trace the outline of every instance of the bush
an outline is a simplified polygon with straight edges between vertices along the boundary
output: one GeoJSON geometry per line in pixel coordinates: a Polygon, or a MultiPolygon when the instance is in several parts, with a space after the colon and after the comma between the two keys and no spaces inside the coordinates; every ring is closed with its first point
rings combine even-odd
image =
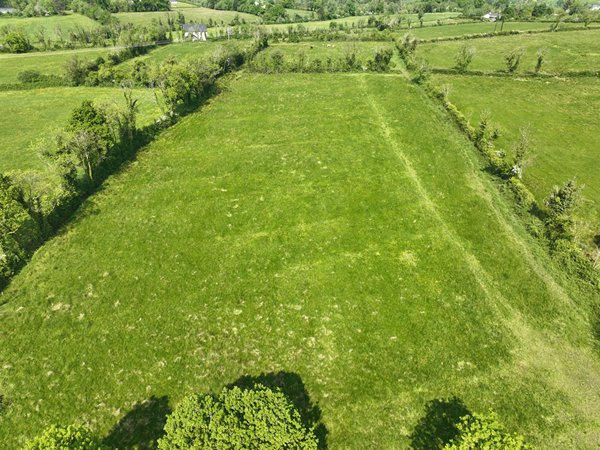
{"type": "Polygon", "coordinates": [[[505,56],[505,62],[509,73],[512,73],[516,72],[520,64],[522,56],[524,55],[524,48],[519,48],[512,51],[505,56]]]}
{"type": "Polygon", "coordinates": [[[87,427],[76,425],[71,425],[66,427],[52,426],[46,429],[42,434],[25,445],[24,450],[109,450],[101,444],[100,440],[91,433],[87,427]]]}
{"type": "Polygon", "coordinates": [[[368,61],[368,66],[370,70],[378,72],[385,72],[389,70],[393,53],[392,49],[376,49],[373,59],[368,61]]]}
{"type": "Polygon", "coordinates": [[[24,83],[33,83],[38,82],[42,80],[42,76],[39,71],[31,70],[27,70],[20,72],[17,76],[19,82],[24,83]]]}
{"type": "Polygon", "coordinates": [[[455,68],[461,72],[465,72],[471,63],[476,51],[475,48],[471,47],[463,46],[458,53],[455,58],[455,63],[456,61],[455,68]]]}
{"type": "Polygon", "coordinates": [[[261,385],[255,385],[254,389],[244,390],[237,387],[226,388],[218,395],[192,395],[184,399],[167,419],[165,427],[165,436],[158,441],[158,448],[162,450],[215,448],[272,449],[317,449],[318,441],[312,430],[308,430],[302,423],[299,413],[288,399],[279,391],[273,391],[261,385]]]}
{"type": "Polygon", "coordinates": [[[7,33],[2,40],[3,47],[2,48],[9,52],[14,53],[25,53],[30,51],[34,48],[30,43],[29,39],[25,33],[18,31],[12,31],[7,33]]]}
{"type": "Polygon", "coordinates": [[[523,450],[532,449],[529,445],[525,443],[523,437],[505,432],[503,428],[494,415],[485,416],[485,415],[474,414],[462,417],[460,422],[457,426],[459,433],[458,438],[454,439],[443,448],[446,450],[468,450],[475,449],[498,450],[523,450]]]}

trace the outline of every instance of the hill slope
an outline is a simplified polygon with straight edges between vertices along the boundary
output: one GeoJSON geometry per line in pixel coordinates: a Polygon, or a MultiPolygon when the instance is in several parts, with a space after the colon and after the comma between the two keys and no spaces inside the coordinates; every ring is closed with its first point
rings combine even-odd
{"type": "Polygon", "coordinates": [[[472,147],[419,91],[397,75],[311,75],[243,76],[205,110],[187,118],[156,140],[126,172],[111,179],[103,191],[90,199],[76,221],[63,234],[44,246],[0,298],[0,389],[11,403],[0,424],[0,439],[8,449],[36,433],[47,423],[85,421],[121,448],[150,441],[156,437],[148,423],[158,417],[138,414],[139,403],[152,397],[174,406],[187,392],[216,390],[247,374],[288,372],[301,379],[313,401],[319,402],[329,437],[329,448],[406,448],[429,400],[457,395],[474,411],[496,410],[511,430],[520,432],[540,447],[596,448],[600,443],[600,371],[586,315],[587,295],[560,279],[516,222],[473,156],[472,147]]]}

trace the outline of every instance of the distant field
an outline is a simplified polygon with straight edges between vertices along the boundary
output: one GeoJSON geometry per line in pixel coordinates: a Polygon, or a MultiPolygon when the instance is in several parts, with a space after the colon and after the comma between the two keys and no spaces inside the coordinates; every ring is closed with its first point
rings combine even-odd
{"type": "MultiPolygon", "coordinates": [[[[413,24],[412,29],[400,32],[401,36],[408,32],[421,39],[427,39],[449,37],[460,36],[469,34],[488,33],[499,32],[501,28],[501,23],[483,22],[478,22],[474,23],[466,23],[451,25],[420,27],[413,24]]],[[[503,27],[503,31],[508,31],[519,30],[523,31],[532,30],[548,30],[552,24],[544,22],[506,22],[503,27]]],[[[572,28],[576,26],[581,28],[582,24],[566,23],[561,23],[558,29],[572,28]]]]}
{"type": "Polygon", "coordinates": [[[584,186],[585,206],[579,213],[596,224],[589,233],[597,233],[600,228],[600,143],[597,133],[599,115],[596,105],[600,105],[600,79],[590,78],[539,80],[460,76],[435,76],[436,84],[450,86],[450,100],[476,125],[483,110],[491,112],[492,122],[500,126],[501,134],[498,145],[509,154],[518,137],[519,127],[529,126],[534,156],[529,167],[525,169],[524,180],[541,202],[548,194],[552,185],[561,183],[574,176],[584,186]]]}
{"type": "MultiPolygon", "coordinates": [[[[262,26],[266,29],[271,30],[286,30],[291,26],[300,25],[310,30],[323,29],[329,29],[332,22],[334,22],[339,25],[342,24],[346,26],[358,26],[361,24],[366,25],[369,18],[374,16],[352,16],[348,17],[323,21],[314,21],[297,24],[271,24],[262,26]]],[[[439,20],[455,17],[459,14],[450,12],[448,13],[433,13],[425,14],[424,19],[423,17],[424,22],[433,22],[439,20]]],[[[417,18],[417,14],[408,14],[403,16],[404,20],[410,18],[413,22],[413,26],[418,26],[417,18]]]]}
{"type": "Polygon", "coordinates": [[[297,15],[305,19],[310,19],[315,18],[317,17],[315,12],[313,11],[304,10],[300,9],[294,9],[286,8],[286,10],[290,19],[295,19],[293,18],[297,15]]]}
{"type": "MultiPolygon", "coordinates": [[[[71,111],[84,100],[93,100],[102,103],[115,103],[119,105],[124,101],[120,88],[84,87],[62,87],[33,90],[0,92],[0,127],[0,173],[14,169],[38,168],[41,163],[37,156],[29,147],[32,142],[43,136],[48,129],[61,128],[65,125],[71,111]]],[[[151,90],[138,89],[135,93],[139,99],[140,111],[139,123],[143,125],[149,123],[161,114],[156,104],[151,90]]]]}
{"type": "Polygon", "coordinates": [[[432,68],[452,68],[455,64],[455,56],[463,46],[471,47],[477,50],[469,69],[490,71],[506,69],[504,55],[517,48],[524,48],[525,52],[519,71],[532,71],[536,63],[536,54],[539,49],[547,50],[546,62],[541,70],[551,73],[560,73],[567,70],[593,70],[600,71],[600,30],[588,30],[586,31],[573,31],[553,33],[528,34],[461,41],[452,41],[422,44],[418,49],[418,55],[426,58],[432,68]]]}
{"type": "Polygon", "coordinates": [[[0,84],[13,83],[18,83],[17,75],[24,70],[34,70],[46,75],[55,75],[62,76],[64,73],[64,67],[66,62],[75,56],[83,60],[91,60],[100,56],[106,57],[111,49],[102,48],[104,49],[84,49],[64,51],[46,52],[35,52],[23,54],[4,54],[0,53],[0,84]]]}
{"type": "Polygon", "coordinates": [[[251,43],[250,41],[232,40],[230,41],[216,41],[175,43],[159,47],[146,54],[127,61],[117,66],[118,70],[126,71],[132,67],[136,61],[143,61],[147,63],[159,63],[171,57],[173,57],[179,60],[197,58],[202,59],[211,57],[221,49],[234,48],[243,48],[251,43]]]}
{"type": "Polygon", "coordinates": [[[160,20],[165,23],[169,15],[176,17],[179,10],[184,15],[187,22],[200,23],[208,23],[211,18],[215,26],[228,25],[237,15],[241,21],[243,19],[248,23],[255,23],[259,21],[259,17],[250,14],[232,11],[223,11],[200,7],[191,7],[187,4],[181,7],[174,7],[173,11],[153,12],[129,12],[112,14],[123,23],[131,23],[135,25],[147,25],[151,24],[153,20],[160,20]]]}
{"type": "MultiPolygon", "coordinates": [[[[334,59],[343,59],[349,51],[354,51],[361,62],[366,63],[367,59],[372,59],[377,49],[384,48],[394,49],[393,44],[388,42],[301,42],[303,43],[277,44],[273,44],[263,53],[267,57],[277,50],[283,53],[285,62],[295,62],[302,54],[307,64],[314,59],[320,59],[323,63],[328,56],[334,59]]],[[[393,62],[398,63],[396,55],[394,55],[393,62]]]]}
{"type": "Polygon", "coordinates": [[[15,17],[4,17],[0,14],[0,28],[6,26],[20,30],[28,34],[32,43],[36,44],[38,41],[35,35],[35,30],[41,28],[45,29],[50,40],[58,40],[57,28],[60,28],[65,34],[65,39],[68,39],[68,32],[80,27],[87,29],[99,27],[99,23],[85,16],[73,13],[62,16],[36,17],[25,18],[15,17]]]}
{"type": "Polygon", "coordinates": [[[187,117],[151,144],[125,171],[109,179],[100,192],[85,203],[79,215],[58,236],[42,247],[0,296],[0,389],[9,404],[0,421],[0,440],[5,450],[12,450],[50,423],[86,422],[114,448],[150,448],[161,427],[161,412],[151,408],[158,401],[173,408],[189,392],[214,392],[246,375],[288,373],[319,406],[331,449],[404,449],[417,437],[435,448],[424,410],[427,401],[458,396],[471,411],[495,410],[510,431],[522,433],[538,448],[597,449],[600,445],[600,368],[585,307],[591,297],[557,272],[523,229],[478,162],[472,146],[424,94],[401,75],[288,75],[242,76],[200,112],[187,117]]]}

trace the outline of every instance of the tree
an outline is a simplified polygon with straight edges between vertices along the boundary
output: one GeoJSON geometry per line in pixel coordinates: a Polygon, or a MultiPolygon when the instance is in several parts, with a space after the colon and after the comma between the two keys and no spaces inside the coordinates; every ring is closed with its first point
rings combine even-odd
{"type": "Polygon", "coordinates": [[[534,68],[536,74],[539,73],[542,67],[545,62],[545,59],[547,51],[544,49],[538,49],[536,56],[537,56],[536,64],[535,69],[534,68]]]}
{"type": "Polygon", "coordinates": [[[521,59],[525,52],[523,48],[518,48],[505,55],[505,61],[507,68],[508,72],[512,74],[512,73],[516,72],[520,64],[521,59]]]}
{"type": "Polygon", "coordinates": [[[87,427],[76,425],[70,425],[66,427],[51,426],[45,430],[42,434],[26,444],[23,450],[109,450],[101,444],[99,439],[91,433],[87,427]]]}
{"type": "Polygon", "coordinates": [[[465,72],[471,63],[476,51],[474,47],[462,46],[455,58],[456,65],[455,66],[456,69],[461,72],[465,72]]]}
{"type": "Polygon", "coordinates": [[[523,174],[524,169],[529,162],[528,160],[529,156],[530,144],[530,134],[528,128],[521,128],[519,134],[519,138],[514,148],[514,163],[511,169],[511,174],[521,179],[523,174]]]}
{"type": "Polygon", "coordinates": [[[30,43],[29,39],[25,33],[18,31],[11,31],[5,35],[1,42],[7,51],[13,53],[25,53],[30,51],[34,48],[30,43]]]}
{"type": "Polygon", "coordinates": [[[497,450],[528,450],[532,448],[525,443],[523,437],[515,434],[507,433],[494,415],[482,415],[476,414],[463,416],[460,423],[457,426],[459,433],[458,437],[454,439],[444,447],[444,450],[470,450],[474,449],[497,450]]]}
{"type": "Polygon", "coordinates": [[[237,387],[225,388],[217,395],[191,395],[184,399],[167,419],[165,427],[165,436],[158,441],[158,448],[162,450],[230,448],[259,449],[265,448],[276,449],[294,449],[317,450],[317,439],[312,429],[307,429],[303,424],[299,413],[292,404],[282,393],[258,384],[253,389],[243,390],[237,387]]]}
{"type": "Polygon", "coordinates": [[[573,178],[561,186],[554,186],[546,200],[545,204],[549,212],[546,224],[549,232],[549,236],[552,241],[556,241],[560,239],[571,240],[574,236],[573,230],[574,226],[573,213],[576,209],[581,199],[581,188],[573,178]]]}

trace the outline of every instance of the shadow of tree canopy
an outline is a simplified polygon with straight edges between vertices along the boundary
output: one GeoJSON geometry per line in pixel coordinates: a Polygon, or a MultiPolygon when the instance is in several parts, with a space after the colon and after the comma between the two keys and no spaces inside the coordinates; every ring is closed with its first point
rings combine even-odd
{"type": "Polygon", "coordinates": [[[171,413],[167,396],[157,397],[153,396],[148,399],[136,404],[131,411],[126,414],[115,426],[104,440],[104,444],[109,446],[110,448],[147,450],[156,448],[158,439],[163,435],[163,431],[166,421],[166,416],[171,413]]]}
{"type": "Polygon", "coordinates": [[[242,389],[251,389],[257,384],[261,384],[271,389],[279,389],[294,405],[299,412],[304,425],[309,428],[314,427],[314,432],[319,442],[319,449],[327,449],[327,439],[328,431],[321,419],[322,415],[320,407],[312,402],[301,377],[297,374],[290,372],[281,371],[274,373],[264,373],[256,376],[245,375],[226,387],[230,388],[236,386],[242,389]]]}
{"type": "Polygon", "coordinates": [[[459,433],[457,426],[461,418],[471,414],[469,410],[459,398],[455,396],[448,399],[438,399],[430,400],[425,407],[425,415],[420,419],[411,435],[411,448],[415,450],[434,450],[441,449],[453,439],[457,437],[459,433]]]}

